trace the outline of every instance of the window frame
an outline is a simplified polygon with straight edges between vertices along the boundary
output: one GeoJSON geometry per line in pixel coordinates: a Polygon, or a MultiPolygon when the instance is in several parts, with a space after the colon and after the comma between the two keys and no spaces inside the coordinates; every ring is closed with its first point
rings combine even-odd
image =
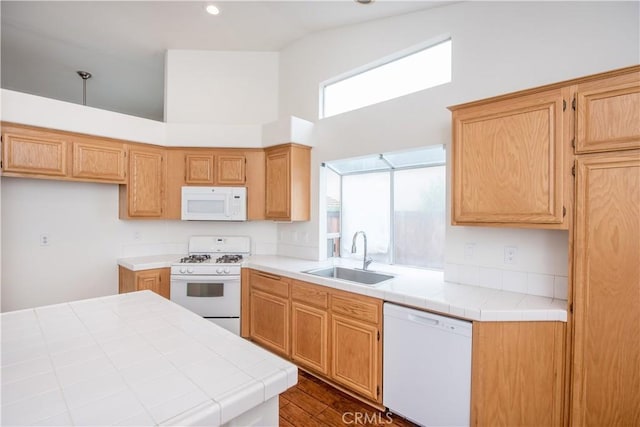
{"type": "MultiPolygon", "coordinates": [[[[342,114],[379,103],[365,105],[355,109],[328,116],[325,113],[325,91],[326,87],[367,72],[412,55],[429,49],[446,42],[452,42],[451,55],[451,72],[453,75],[453,42],[450,34],[445,34],[391,54],[377,60],[343,73],[321,82],[319,86],[319,96],[318,101],[319,105],[318,118],[323,119],[336,116],[342,114]]],[[[428,88],[422,90],[430,89],[428,88]]],[[[410,95],[408,94],[402,96],[410,95]]]]}
{"type": "MultiPolygon", "coordinates": [[[[389,224],[390,229],[389,232],[390,239],[389,256],[389,265],[400,265],[413,268],[428,269],[434,269],[426,267],[402,264],[396,264],[395,242],[395,172],[400,171],[418,169],[425,169],[433,167],[445,167],[445,177],[446,175],[446,161],[431,163],[427,165],[393,166],[381,155],[381,159],[385,161],[389,165],[389,169],[383,170],[376,170],[360,171],[340,173],[328,163],[322,164],[340,177],[340,193],[341,195],[340,206],[341,204],[339,221],[340,225],[340,230],[339,237],[341,241],[348,241],[343,234],[343,214],[342,204],[344,203],[343,192],[343,176],[363,175],[365,174],[386,172],[390,174],[390,183],[389,224]]],[[[446,198],[444,202],[446,210],[446,198]]],[[[328,232],[326,240],[329,238],[328,232]]],[[[341,252],[339,257],[343,257],[341,252]]]]}

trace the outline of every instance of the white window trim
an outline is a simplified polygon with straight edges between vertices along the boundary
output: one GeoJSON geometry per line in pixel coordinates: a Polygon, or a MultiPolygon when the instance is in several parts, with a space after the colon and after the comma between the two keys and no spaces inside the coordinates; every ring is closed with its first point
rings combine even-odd
{"type": "Polygon", "coordinates": [[[346,79],[376,68],[430,48],[452,39],[451,35],[447,33],[410,47],[386,56],[377,60],[338,75],[321,82],[319,86],[319,109],[318,116],[320,120],[326,118],[324,112],[324,104],[325,100],[324,94],[326,86],[331,85],[346,79]]]}

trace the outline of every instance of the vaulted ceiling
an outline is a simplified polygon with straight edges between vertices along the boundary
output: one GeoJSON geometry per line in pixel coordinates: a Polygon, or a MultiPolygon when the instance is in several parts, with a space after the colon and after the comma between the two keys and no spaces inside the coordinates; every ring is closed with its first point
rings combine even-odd
{"type": "Polygon", "coordinates": [[[82,104],[82,79],[75,73],[80,69],[93,74],[87,82],[87,105],[94,107],[157,120],[163,120],[164,78],[164,54],[167,49],[278,51],[294,41],[314,32],[412,12],[438,6],[446,2],[377,0],[369,4],[360,4],[352,0],[324,1],[225,1],[203,2],[181,1],[0,1],[1,24],[1,88],[82,104]],[[204,7],[214,2],[222,12],[217,16],[207,14],[204,7]]]}

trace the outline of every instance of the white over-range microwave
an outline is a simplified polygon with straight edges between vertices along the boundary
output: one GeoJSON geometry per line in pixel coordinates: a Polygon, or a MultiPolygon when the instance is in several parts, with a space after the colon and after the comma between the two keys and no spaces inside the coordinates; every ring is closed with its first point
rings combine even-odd
{"type": "Polygon", "coordinates": [[[182,220],[234,221],[246,221],[247,217],[247,193],[245,187],[194,187],[184,186],[182,190],[181,216],[182,220]]]}

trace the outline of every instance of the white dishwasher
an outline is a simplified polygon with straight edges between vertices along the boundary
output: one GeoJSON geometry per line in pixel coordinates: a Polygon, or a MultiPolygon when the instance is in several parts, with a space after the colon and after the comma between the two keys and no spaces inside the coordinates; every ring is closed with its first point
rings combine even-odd
{"type": "Polygon", "coordinates": [[[398,414],[424,426],[437,426],[441,427],[468,426],[470,422],[471,361],[472,323],[404,307],[389,303],[384,303],[384,314],[383,404],[392,412],[398,414]]]}

